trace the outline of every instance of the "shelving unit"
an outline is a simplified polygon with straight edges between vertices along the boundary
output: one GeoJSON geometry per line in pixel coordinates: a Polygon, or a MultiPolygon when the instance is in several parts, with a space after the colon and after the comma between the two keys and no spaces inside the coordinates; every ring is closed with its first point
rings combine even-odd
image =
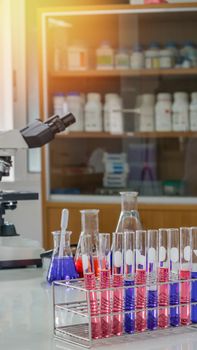
{"type": "MultiPolygon", "coordinates": [[[[135,70],[129,69],[95,70],[95,51],[103,39],[109,40],[114,48],[125,47],[130,48],[137,42],[147,47],[151,41],[158,41],[163,47],[168,40],[176,41],[180,44],[189,39],[197,41],[196,34],[197,22],[197,1],[196,3],[148,5],[137,6],[131,5],[119,5],[64,7],[41,9],[39,13],[40,37],[39,53],[40,71],[40,87],[41,114],[46,118],[53,113],[52,96],[57,91],[61,91],[66,94],[70,91],[78,91],[84,94],[94,91],[101,93],[103,103],[104,94],[111,92],[120,94],[123,99],[123,107],[128,110],[134,107],[136,95],[146,93],[171,92],[185,90],[189,93],[196,90],[197,68],[145,69],[135,70]],[[89,69],[85,71],[54,70],[53,59],[53,24],[59,21],[66,24],[65,28],[66,34],[65,39],[69,45],[76,40],[85,40],[92,53],[89,69]]],[[[96,149],[103,149],[108,152],[127,152],[139,146],[143,149],[144,145],[150,145],[153,150],[153,162],[157,169],[157,179],[159,184],[166,180],[177,180],[184,181],[190,175],[195,197],[189,202],[189,197],[177,196],[173,202],[173,198],[164,201],[162,196],[154,197],[154,205],[151,196],[143,197],[139,207],[144,228],[173,227],[192,225],[197,225],[197,205],[195,201],[197,197],[197,174],[195,149],[197,149],[197,132],[134,132],[128,130],[134,130],[133,126],[121,134],[114,135],[104,132],[68,132],[57,135],[53,143],[43,151],[42,163],[43,171],[42,179],[43,187],[44,244],[47,249],[51,244],[50,232],[59,227],[60,213],[62,208],[66,207],[70,209],[69,229],[73,231],[73,241],[77,242],[80,229],[80,219],[79,210],[85,208],[100,208],[100,232],[112,232],[115,227],[120,208],[117,198],[113,203],[113,197],[97,196],[95,189],[102,187],[102,174],[83,172],[84,168],[89,166],[87,161],[96,149]],[[72,189],[79,188],[82,193],[75,195],[71,192],[63,195],[53,195],[51,191],[59,187],[61,189],[72,189]],[[77,169],[80,170],[77,176],[77,169]]],[[[132,116],[125,114],[125,121],[130,123],[132,116]]],[[[138,149],[132,153],[131,158],[137,155],[138,149]]]]}
{"type": "Polygon", "coordinates": [[[167,77],[179,77],[190,76],[192,77],[197,76],[197,68],[173,68],[169,69],[147,69],[135,70],[127,69],[99,70],[76,71],[61,71],[57,72],[53,71],[50,72],[50,76],[53,78],[84,78],[82,77],[91,78],[97,78],[112,77],[116,78],[121,77],[133,77],[131,78],[138,77],[136,78],[142,77],[140,78],[149,77],[158,77],[162,76],[167,77]]]}
{"type": "Polygon", "coordinates": [[[87,139],[89,138],[114,139],[121,138],[119,139],[126,138],[196,138],[197,136],[197,132],[188,131],[186,132],[126,132],[122,134],[112,134],[105,132],[69,132],[58,134],[57,133],[56,138],[60,139],[64,138],[79,139],[83,138],[87,139]]]}

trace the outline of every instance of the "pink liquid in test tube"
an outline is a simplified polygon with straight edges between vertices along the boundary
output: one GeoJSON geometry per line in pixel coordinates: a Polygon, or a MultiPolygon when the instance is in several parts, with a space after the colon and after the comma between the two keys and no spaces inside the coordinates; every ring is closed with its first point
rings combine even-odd
{"type": "MultiPolygon", "coordinates": [[[[90,292],[89,293],[90,307],[91,317],[92,337],[94,339],[98,339],[100,336],[100,319],[97,317],[93,317],[98,315],[99,311],[98,307],[97,292],[92,291],[90,292]]],[[[85,285],[88,290],[93,290],[96,288],[96,284],[95,275],[94,273],[85,273],[84,275],[85,285]]]]}
{"type": "Polygon", "coordinates": [[[91,334],[93,339],[97,339],[100,338],[100,323],[101,325],[100,319],[98,316],[99,312],[98,299],[98,293],[96,290],[96,280],[94,271],[94,267],[92,247],[92,239],[91,235],[87,234],[88,235],[83,235],[81,242],[82,259],[83,265],[84,282],[87,290],[87,300],[90,311],[91,323],[91,334]]]}
{"type": "Polygon", "coordinates": [[[123,233],[121,233],[115,232],[117,233],[113,233],[113,288],[114,286],[113,295],[113,304],[112,309],[113,313],[118,313],[115,315],[113,315],[113,327],[112,331],[114,335],[121,335],[123,332],[123,294],[124,296],[123,289],[123,276],[123,233]]]}
{"type": "MultiPolygon", "coordinates": [[[[111,335],[111,318],[110,311],[111,313],[110,304],[110,292],[109,290],[105,290],[101,292],[101,299],[100,304],[101,302],[100,311],[101,309],[101,314],[106,314],[106,316],[102,317],[101,318],[101,324],[102,336],[107,338],[108,337],[111,335]]],[[[110,288],[110,282],[111,274],[110,270],[100,270],[100,287],[101,289],[105,289],[110,288]]]]}
{"type": "MultiPolygon", "coordinates": [[[[145,331],[146,327],[146,309],[145,311],[146,305],[146,286],[141,286],[143,287],[137,287],[136,290],[136,315],[136,330],[140,332],[141,332],[145,331]],[[144,309],[143,311],[139,311],[140,309],[144,309]]],[[[138,285],[145,285],[146,283],[146,271],[144,270],[142,270],[138,269],[140,270],[136,270],[135,280],[135,284],[138,285]]]]}
{"type": "MultiPolygon", "coordinates": [[[[118,312],[118,313],[123,311],[123,288],[117,288],[123,286],[123,275],[113,275],[113,287],[115,287],[114,291],[113,292],[113,311],[114,313],[118,312]]],[[[113,334],[117,335],[121,335],[123,331],[123,314],[113,315],[113,334]]]]}
{"type": "Polygon", "coordinates": [[[102,337],[106,338],[111,336],[112,328],[111,308],[110,293],[110,289],[109,291],[110,285],[111,276],[110,261],[110,235],[109,233],[105,233],[101,234],[100,232],[99,236],[98,257],[99,278],[100,280],[100,289],[102,289],[101,293],[100,294],[100,314],[106,316],[101,316],[101,331],[102,337]]]}
{"type": "MultiPolygon", "coordinates": [[[[158,305],[163,308],[159,308],[159,318],[158,323],[160,328],[167,328],[168,326],[168,309],[167,307],[165,308],[164,306],[168,306],[169,302],[169,284],[167,283],[158,286],[158,305]]],[[[162,268],[162,267],[158,269],[158,282],[168,282],[169,280],[169,269],[167,268],[162,268]]]]}
{"type": "MultiPolygon", "coordinates": [[[[180,309],[180,316],[181,324],[184,325],[189,325],[190,323],[190,294],[191,292],[190,281],[180,282],[180,303],[183,304],[187,304],[189,305],[181,306],[180,309]]],[[[190,271],[189,271],[184,270],[180,271],[180,279],[183,280],[188,280],[191,278],[191,274],[190,271]]]]}
{"type": "Polygon", "coordinates": [[[191,277],[192,263],[192,256],[191,252],[192,240],[192,231],[190,228],[186,227],[181,227],[180,230],[180,269],[179,276],[180,280],[186,280],[182,282],[180,282],[180,304],[185,304],[187,305],[180,306],[180,323],[183,325],[189,325],[191,321],[190,309],[191,305],[190,306],[191,298],[191,282],[189,281],[191,277]]]}

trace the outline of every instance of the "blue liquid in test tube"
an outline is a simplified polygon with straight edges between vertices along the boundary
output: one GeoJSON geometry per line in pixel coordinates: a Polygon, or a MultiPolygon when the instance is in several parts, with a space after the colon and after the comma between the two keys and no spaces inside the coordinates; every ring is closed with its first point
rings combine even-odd
{"type": "Polygon", "coordinates": [[[177,282],[179,278],[180,258],[180,238],[179,229],[169,229],[168,232],[170,239],[170,281],[174,283],[170,283],[170,307],[170,320],[170,325],[175,327],[179,326],[180,322],[180,309],[178,305],[179,305],[180,295],[180,289],[179,282],[177,282]]]}
{"type": "MultiPolygon", "coordinates": [[[[197,227],[193,227],[191,228],[192,234],[192,275],[191,273],[192,279],[197,279],[197,227]]],[[[191,292],[191,302],[197,302],[197,280],[193,282],[192,281],[191,292]]],[[[192,323],[197,323],[197,304],[191,306],[191,319],[192,323]]]]}
{"type": "Polygon", "coordinates": [[[179,306],[175,306],[179,304],[179,291],[180,293],[179,287],[179,283],[171,283],[170,286],[170,305],[174,307],[171,307],[170,310],[170,325],[175,327],[179,326],[180,319],[179,306]]]}
{"type": "Polygon", "coordinates": [[[129,288],[125,288],[124,309],[125,313],[124,324],[124,329],[126,333],[133,333],[135,329],[135,311],[134,313],[135,305],[135,299],[134,278],[134,261],[135,233],[132,231],[127,231],[125,232],[124,233],[124,286],[128,287],[129,288]]]}
{"type": "MultiPolygon", "coordinates": [[[[192,283],[191,300],[191,302],[197,302],[197,280],[193,282],[192,283]]],[[[191,319],[192,323],[197,323],[197,303],[196,305],[192,305],[191,310],[191,319]]],[[[192,272],[192,279],[197,279],[197,272],[192,272]]]]}

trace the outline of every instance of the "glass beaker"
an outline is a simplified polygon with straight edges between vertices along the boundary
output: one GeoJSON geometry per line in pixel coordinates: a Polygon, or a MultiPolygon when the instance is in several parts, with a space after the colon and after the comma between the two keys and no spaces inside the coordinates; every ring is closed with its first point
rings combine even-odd
{"type": "Polygon", "coordinates": [[[142,229],[142,225],[141,225],[139,213],[137,209],[137,202],[138,192],[120,192],[121,198],[121,211],[116,229],[116,232],[133,231],[139,230],[142,229]]]}
{"type": "Polygon", "coordinates": [[[50,284],[51,283],[56,280],[65,280],[74,279],[79,277],[77,272],[75,266],[72,254],[70,247],[70,237],[72,233],[71,231],[66,231],[62,233],[61,231],[54,231],[53,233],[52,231],[54,243],[54,248],[52,257],[47,276],[47,280],[50,284]],[[63,236],[61,241],[63,245],[63,246],[60,253],[60,240],[62,234],[63,236]]]}
{"type": "Polygon", "coordinates": [[[81,243],[83,235],[87,235],[85,234],[91,235],[92,243],[92,250],[94,262],[94,265],[95,275],[98,276],[98,259],[97,255],[98,249],[98,235],[99,231],[98,224],[98,216],[99,210],[97,209],[89,209],[85,210],[81,210],[81,232],[78,243],[75,259],[75,265],[80,277],[83,277],[82,255],[81,250],[81,243]]]}

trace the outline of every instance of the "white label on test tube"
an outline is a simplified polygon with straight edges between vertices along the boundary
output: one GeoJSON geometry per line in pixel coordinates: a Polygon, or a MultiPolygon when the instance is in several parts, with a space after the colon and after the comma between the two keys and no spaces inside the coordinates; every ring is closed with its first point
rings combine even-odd
{"type": "Polygon", "coordinates": [[[190,246],[186,246],[184,249],[184,258],[186,261],[190,261],[191,254],[191,250],[190,246]]]}
{"type": "Polygon", "coordinates": [[[159,261],[162,262],[166,260],[166,248],[163,246],[161,246],[159,250],[159,261]]]}
{"type": "Polygon", "coordinates": [[[120,251],[116,251],[114,255],[114,265],[117,267],[121,267],[122,265],[122,253],[120,251]]]}
{"type": "Polygon", "coordinates": [[[178,262],[179,258],[179,253],[178,248],[174,247],[172,249],[171,247],[170,255],[171,261],[175,263],[178,262]]]}
{"type": "Polygon", "coordinates": [[[150,263],[154,263],[155,262],[156,252],[154,247],[150,247],[152,248],[149,248],[148,253],[148,262],[150,263]]]}
{"type": "Polygon", "coordinates": [[[83,266],[84,270],[87,270],[88,268],[88,256],[85,254],[83,254],[82,257],[83,266]]]}
{"type": "Polygon", "coordinates": [[[126,252],[126,264],[130,266],[131,264],[132,266],[133,258],[133,253],[131,249],[128,249],[126,252]]]}

